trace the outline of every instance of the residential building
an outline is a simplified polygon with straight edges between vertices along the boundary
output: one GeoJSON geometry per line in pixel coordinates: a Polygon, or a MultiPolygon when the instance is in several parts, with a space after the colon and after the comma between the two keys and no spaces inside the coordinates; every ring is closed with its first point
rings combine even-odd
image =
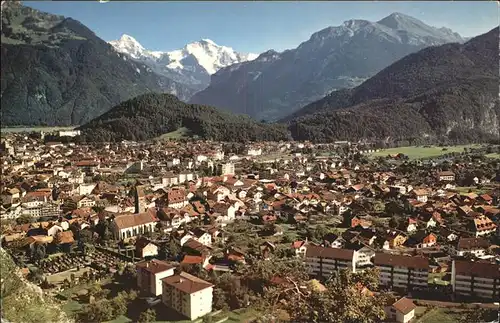
{"type": "Polygon", "coordinates": [[[143,258],[157,256],[158,254],[158,245],[152,242],[148,239],[144,237],[139,237],[141,238],[138,238],[135,244],[136,250],[136,256],[139,257],[143,258]]]}
{"type": "Polygon", "coordinates": [[[379,253],[381,252],[375,254],[373,262],[375,266],[379,268],[380,272],[380,284],[384,286],[392,287],[409,290],[427,287],[428,283],[428,278],[429,262],[428,258],[420,257],[416,257],[385,253],[379,253]]]}
{"type": "Polygon", "coordinates": [[[174,271],[175,267],[167,262],[154,259],[149,261],[143,261],[136,264],[137,274],[137,284],[140,292],[151,295],[158,296],[162,294],[162,279],[170,276],[174,275],[174,271]]]}
{"type": "Polygon", "coordinates": [[[451,283],[455,294],[474,296],[486,299],[498,300],[500,295],[500,265],[496,264],[477,261],[461,260],[454,260],[452,264],[451,283]]]}
{"type": "Polygon", "coordinates": [[[307,240],[305,241],[296,241],[292,243],[292,249],[294,250],[297,257],[304,258],[306,254],[307,246],[307,240]]]}
{"type": "Polygon", "coordinates": [[[60,205],[54,202],[50,201],[51,202],[47,202],[33,206],[29,207],[22,207],[22,213],[30,216],[34,218],[43,217],[49,217],[60,216],[61,214],[61,210],[60,205]]]}
{"type": "Polygon", "coordinates": [[[2,205],[16,207],[20,204],[21,194],[20,190],[16,188],[12,188],[4,191],[1,196],[2,201],[2,205]]]}
{"type": "Polygon", "coordinates": [[[346,269],[354,273],[356,269],[356,259],[354,254],[354,250],[335,248],[324,247],[309,245],[306,250],[304,262],[309,274],[326,278],[330,277],[335,272],[339,270],[346,269]]]}
{"type": "Polygon", "coordinates": [[[484,255],[490,244],[487,239],[481,238],[463,238],[461,237],[453,242],[449,247],[450,254],[457,256],[463,256],[467,254],[470,254],[477,257],[484,255]]]}
{"type": "Polygon", "coordinates": [[[81,131],[79,130],[63,130],[59,131],[59,137],[65,137],[65,136],[69,137],[73,137],[77,136],[81,134],[81,131]]]}
{"type": "Polygon", "coordinates": [[[470,226],[472,231],[474,232],[476,237],[489,235],[495,232],[497,227],[495,223],[485,215],[479,215],[470,220],[470,226]]]}
{"type": "Polygon", "coordinates": [[[428,200],[428,194],[427,190],[423,189],[416,189],[412,191],[409,194],[415,197],[418,202],[426,203],[428,200]]]}
{"type": "Polygon", "coordinates": [[[235,167],[234,163],[226,163],[221,165],[221,175],[234,175],[235,173],[235,167]]]}
{"type": "Polygon", "coordinates": [[[417,306],[414,304],[412,300],[405,297],[403,297],[396,301],[391,298],[389,302],[385,308],[386,315],[386,319],[392,322],[403,323],[407,323],[411,321],[415,316],[415,310],[417,306]]]}
{"type": "Polygon", "coordinates": [[[200,228],[196,228],[192,230],[191,234],[195,240],[201,243],[206,246],[211,246],[212,244],[212,236],[206,231],[200,228]]]}
{"type": "Polygon", "coordinates": [[[454,181],[455,179],[455,174],[451,171],[443,171],[437,173],[437,177],[438,181],[454,181]]]}
{"type": "Polygon", "coordinates": [[[188,203],[187,195],[185,190],[180,188],[175,188],[177,189],[170,189],[162,199],[161,203],[166,204],[165,206],[172,208],[179,209],[187,205],[188,203]]]}
{"type": "Polygon", "coordinates": [[[210,313],[212,310],[213,286],[212,284],[199,278],[182,271],[180,274],[167,277],[162,279],[163,288],[162,297],[162,302],[167,306],[171,308],[192,320],[196,319],[210,313]]]}

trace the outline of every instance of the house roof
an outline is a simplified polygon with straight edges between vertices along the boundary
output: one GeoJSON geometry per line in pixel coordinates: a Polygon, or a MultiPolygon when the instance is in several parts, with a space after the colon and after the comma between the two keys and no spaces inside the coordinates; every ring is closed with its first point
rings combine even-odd
{"type": "Polygon", "coordinates": [[[180,262],[183,264],[202,264],[204,259],[203,257],[199,256],[185,255],[182,261],[180,262]]]}
{"type": "Polygon", "coordinates": [[[181,272],[180,274],[167,277],[162,279],[163,283],[167,284],[184,293],[192,294],[205,289],[213,286],[212,284],[199,278],[189,274],[185,272],[181,272]]]}
{"type": "Polygon", "coordinates": [[[487,249],[490,245],[490,244],[487,239],[479,238],[459,238],[457,244],[457,249],[462,250],[487,249]]]}
{"type": "Polygon", "coordinates": [[[155,274],[169,270],[174,268],[176,267],[164,261],[159,260],[155,259],[153,259],[148,261],[143,261],[136,264],[136,268],[141,268],[153,274],[155,274]]]}
{"type": "Polygon", "coordinates": [[[154,243],[145,237],[144,236],[140,236],[136,241],[135,245],[136,249],[140,250],[144,248],[148,245],[150,244],[154,244],[155,246],[155,243],[154,243]]]}
{"type": "Polygon", "coordinates": [[[316,246],[310,246],[306,249],[306,257],[321,258],[337,259],[348,260],[352,260],[354,255],[354,250],[336,248],[332,248],[316,246]]]}
{"type": "Polygon", "coordinates": [[[429,262],[428,258],[420,257],[414,257],[410,256],[400,255],[385,253],[379,253],[381,252],[375,254],[374,260],[374,264],[377,265],[393,266],[410,268],[421,269],[428,269],[429,265],[429,262]]]}
{"type": "Polygon", "coordinates": [[[397,301],[393,304],[392,305],[395,309],[405,315],[409,313],[414,310],[417,306],[414,304],[412,300],[405,297],[403,297],[397,301]]]}
{"type": "Polygon", "coordinates": [[[152,213],[148,212],[143,213],[136,214],[128,213],[122,214],[115,217],[114,221],[119,229],[125,229],[158,221],[152,213]]]}
{"type": "Polygon", "coordinates": [[[59,244],[63,244],[72,243],[74,242],[73,232],[68,230],[69,231],[59,232],[56,235],[59,244]]]}
{"type": "Polygon", "coordinates": [[[455,260],[455,273],[459,275],[480,277],[483,278],[489,278],[491,279],[500,278],[500,265],[489,263],[470,261],[455,260]]]}
{"type": "Polygon", "coordinates": [[[297,249],[301,247],[305,244],[305,241],[296,241],[292,243],[292,247],[293,249],[297,249]]]}
{"type": "Polygon", "coordinates": [[[496,228],[496,225],[487,217],[483,215],[481,215],[473,219],[474,223],[475,226],[477,231],[491,230],[496,228]]]}

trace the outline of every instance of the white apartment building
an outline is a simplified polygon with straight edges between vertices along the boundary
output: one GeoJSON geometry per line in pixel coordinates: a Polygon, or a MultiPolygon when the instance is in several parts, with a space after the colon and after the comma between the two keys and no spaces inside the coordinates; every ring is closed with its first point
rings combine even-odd
{"type": "Polygon", "coordinates": [[[166,262],[155,259],[148,261],[143,261],[136,264],[137,276],[137,285],[140,291],[146,294],[151,294],[155,296],[158,296],[162,294],[162,279],[166,277],[174,275],[174,271],[175,267],[166,262]]]}
{"type": "Polygon", "coordinates": [[[235,165],[232,163],[226,163],[221,165],[221,174],[224,175],[234,175],[235,173],[235,165]]]}
{"type": "Polygon", "coordinates": [[[247,152],[247,155],[252,156],[257,156],[262,155],[262,149],[260,148],[249,148],[247,152]]]}
{"type": "Polygon", "coordinates": [[[96,186],[96,184],[94,183],[83,183],[78,186],[78,194],[81,195],[90,195],[96,186]]]}
{"type": "Polygon", "coordinates": [[[61,130],[63,131],[59,131],[59,136],[62,137],[66,136],[70,137],[74,137],[80,135],[81,133],[81,131],[79,130],[61,130]]]}
{"type": "Polygon", "coordinates": [[[186,171],[178,174],[178,183],[183,183],[185,182],[194,180],[194,174],[190,172],[186,172],[186,171]]]}
{"type": "Polygon", "coordinates": [[[57,216],[61,215],[61,209],[59,204],[51,202],[48,202],[44,203],[38,204],[34,206],[26,207],[23,203],[22,209],[22,213],[30,216],[34,218],[43,217],[53,216],[57,216]]]}
{"type": "Polygon", "coordinates": [[[199,278],[182,271],[180,274],[167,277],[162,279],[163,286],[162,301],[165,305],[171,308],[192,320],[196,319],[210,313],[212,310],[213,286],[212,284],[199,278]]]}
{"type": "Polygon", "coordinates": [[[180,164],[181,162],[179,158],[173,158],[169,160],[167,160],[167,167],[172,167],[180,164]]]}
{"type": "Polygon", "coordinates": [[[356,268],[356,259],[354,250],[336,248],[332,248],[309,245],[306,250],[304,262],[309,274],[311,275],[324,277],[326,278],[330,277],[333,273],[339,270],[347,269],[352,272],[355,272],[356,268]]]}
{"type": "Polygon", "coordinates": [[[498,300],[500,293],[500,265],[491,263],[484,263],[475,261],[461,260],[454,260],[452,264],[451,284],[455,294],[475,296],[485,299],[489,299],[498,300]]]}
{"type": "Polygon", "coordinates": [[[355,248],[354,247],[355,251],[354,255],[355,259],[355,265],[357,269],[373,265],[372,260],[375,255],[375,250],[365,245],[360,245],[359,247],[355,248]]]}
{"type": "Polygon", "coordinates": [[[398,288],[406,290],[409,290],[428,287],[428,278],[429,262],[428,258],[407,256],[379,252],[375,254],[373,262],[376,267],[380,270],[380,284],[392,288],[398,288]]]}

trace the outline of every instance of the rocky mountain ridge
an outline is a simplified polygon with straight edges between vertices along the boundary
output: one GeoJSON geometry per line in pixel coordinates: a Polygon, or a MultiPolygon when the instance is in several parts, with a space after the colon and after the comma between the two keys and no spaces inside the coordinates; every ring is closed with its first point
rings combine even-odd
{"type": "Polygon", "coordinates": [[[56,126],[82,124],[100,115],[113,106],[129,98],[148,92],[171,92],[186,101],[195,91],[162,75],[155,74],[147,65],[132,61],[126,55],[116,52],[111,45],[99,38],[88,28],[74,19],[42,12],[23,5],[18,2],[10,2],[2,5],[1,52],[1,86],[0,93],[2,109],[1,120],[3,126],[14,125],[45,125],[56,126]]]}
{"type": "Polygon", "coordinates": [[[223,68],[213,75],[209,88],[195,94],[190,103],[212,105],[236,113],[244,113],[258,119],[275,120],[290,114],[304,106],[321,98],[334,90],[355,87],[387,66],[405,56],[426,47],[453,42],[463,42],[464,38],[448,29],[432,27],[412,17],[397,12],[377,22],[362,20],[349,20],[339,26],[326,28],[313,34],[310,38],[296,48],[279,53],[271,50],[262,54],[254,60],[223,68]]]}
{"type": "Polygon", "coordinates": [[[426,48],[416,53],[411,54],[392,64],[355,88],[336,91],[311,104],[282,120],[289,123],[289,128],[294,139],[325,141],[342,139],[391,138],[395,139],[412,138],[416,143],[420,138],[433,137],[444,137],[459,141],[476,141],[500,137],[499,70],[499,32],[497,27],[487,33],[474,38],[463,44],[455,43],[426,48]]]}
{"type": "Polygon", "coordinates": [[[184,84],[196,90],[201,90],[207,87],[210,82],[210,75],[215,73],[220,69],[235,64],[255,59],[258,55],[250,53],[241,53],[234,51],[231,47],[221,46],[209,39],[204,39],[194,42],[188,44],[181,49],[166,52],[158,51],[151,51],[146,49],[135,39],[128,35],[123,35],[120,39],[109,42],[116,50],[127,55],[134,60],[146,64],[157,73],[184,84]]]}

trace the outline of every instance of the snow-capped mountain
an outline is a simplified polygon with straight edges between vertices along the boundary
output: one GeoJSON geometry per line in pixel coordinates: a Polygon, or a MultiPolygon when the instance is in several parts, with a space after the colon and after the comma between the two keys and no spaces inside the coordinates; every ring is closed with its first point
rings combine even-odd
{"type": "Polygon", "coordinates": [[[424,48],[452,42],[464,42],[463,38],[449,29],[430,26],[415,18],[399,13],[394,13],[376,22],[356,19],[346,21],[339,26],[327,27],[313,34],[296,48],[279,53],[272,50],[263,53],[254,60],[237,64],[221,69],[212,76],[210,86],[204,90],[197,93],[191,98],[190,103],[212,105],[237,113],[244,113],[258,119],[276,120],[292,113],[302,107],[321,98],[337,89],[355,87],[391,64],[409,54],[424,48]]]}
{"type": "Polygon", "coordinates": [[[190,86],[195,89],[201,90],[207,87],[210,82],[210,75],[216,73],[219,69],[230,66],[230,65],[252,60],[258,57],[258,54],[236,52],[231,47],[221,46],[209,39],[204,39],[188,44],[181,49],[167,52],[146,50],[138,41],[132,37],[124,34],[120,39],[108,42],[118,51],[127,55],[134,60],[139,61],[151,67],[154,72],[190,86]]]}

